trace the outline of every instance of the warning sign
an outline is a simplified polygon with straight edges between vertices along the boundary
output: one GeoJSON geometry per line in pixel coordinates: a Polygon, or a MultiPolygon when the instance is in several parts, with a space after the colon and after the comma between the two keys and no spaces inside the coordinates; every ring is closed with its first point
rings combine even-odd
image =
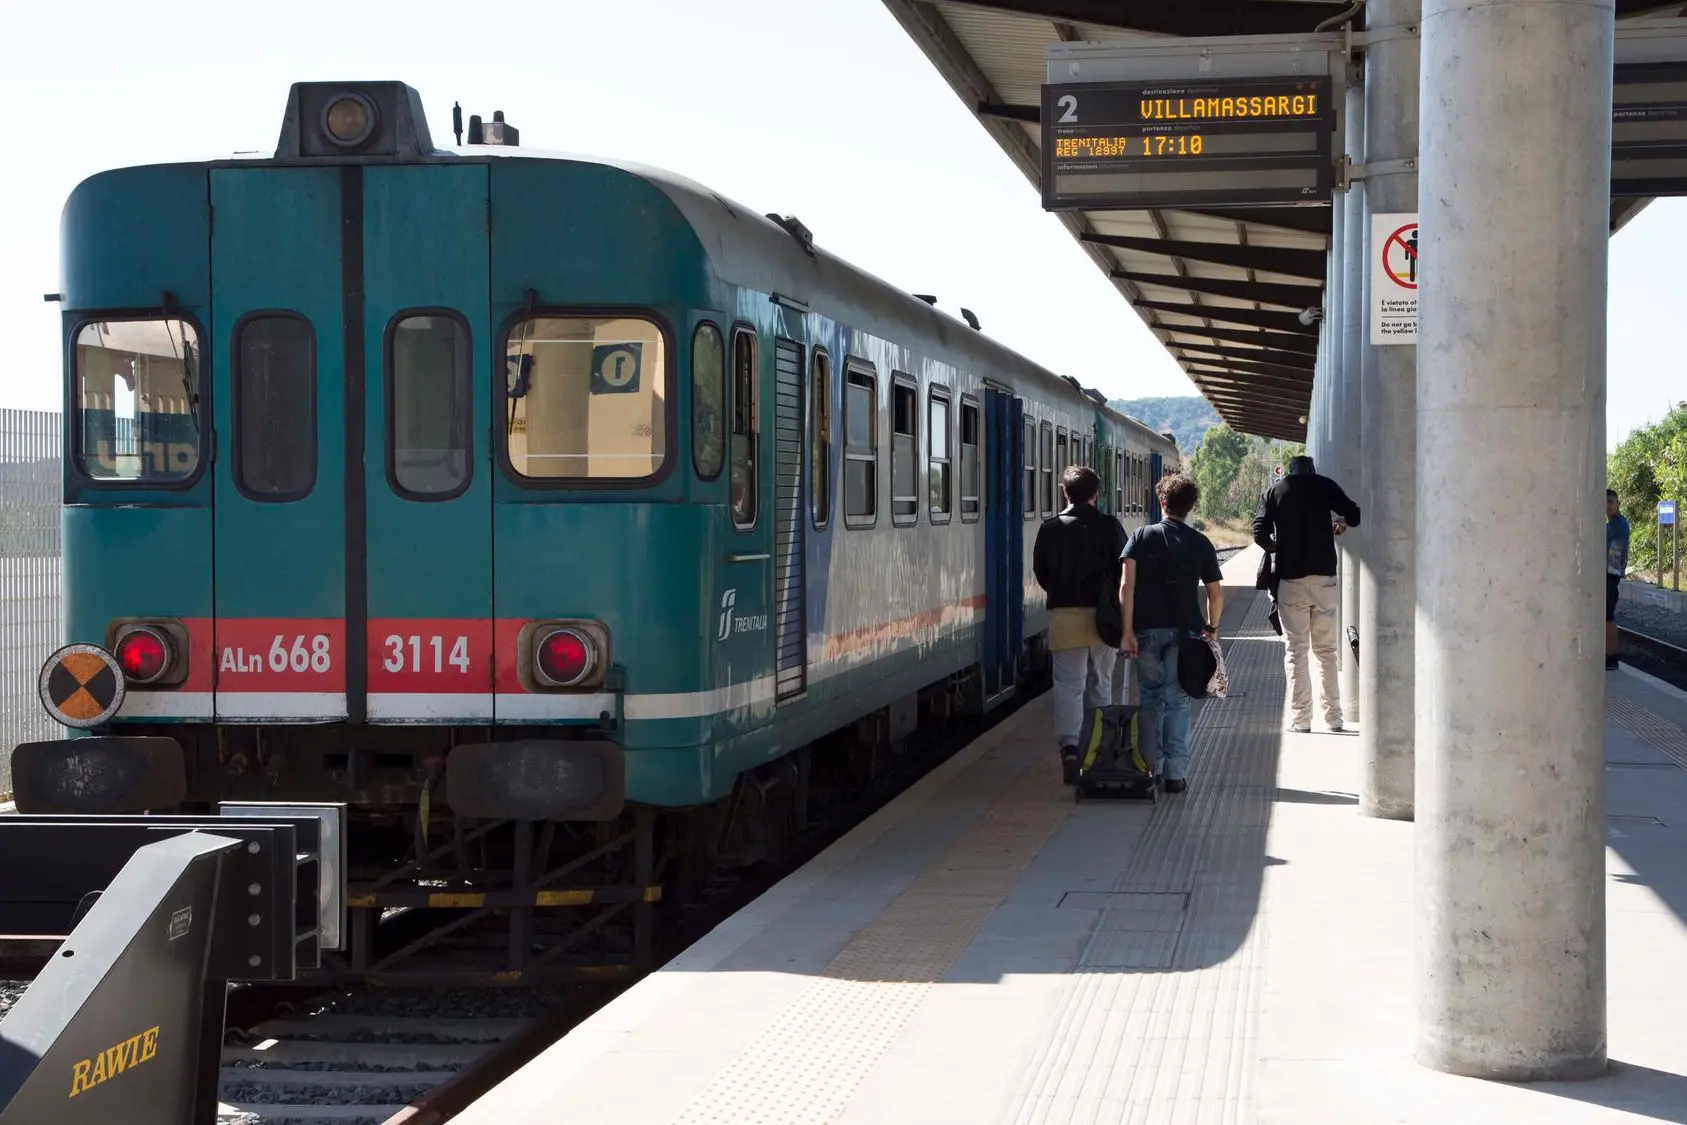
{"type": "Polygon", "coordinates": [[[1418,217],[1415,213],[1374,214],[1370,245],[1371,267],[1371,341],[1372,345],[1417,344],[1418,288],[1420,274],[1418,217]]]}
{"type": "Polygon", "coordinates": [[[79,643],[65,646],[50,656],[38,676],[38,691],[41,701],[52,718],[71,728],[89,729],[108,721],[120,708],[126,694],[122,669],[111,654],[99,646],[79,643]]]}

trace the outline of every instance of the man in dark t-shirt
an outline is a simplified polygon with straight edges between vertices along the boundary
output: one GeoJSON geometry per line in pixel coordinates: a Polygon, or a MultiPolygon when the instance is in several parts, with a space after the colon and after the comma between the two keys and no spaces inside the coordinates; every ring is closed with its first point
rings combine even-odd
{"type": "Polygon", "coordinates": [[[1192,632],[1216,635],[1223,606],[1222,575],[1212,543],[1185,522],[1200,495],[1193,479],[1176,473],[1160,480],[1157,490],[1165,517],[1160,523],[1135,530],[1124,547],[1121,599],[1124,621],[1123,651],[1138,661],[1144,755],[1158,764],[1167,793],[1180,793],[1187,789],[1189,699],[1178,678],[1179,640],[1192,632]],[[1206,585],[1206,608],[1202,610],[1198,587],[1206,585]]]}

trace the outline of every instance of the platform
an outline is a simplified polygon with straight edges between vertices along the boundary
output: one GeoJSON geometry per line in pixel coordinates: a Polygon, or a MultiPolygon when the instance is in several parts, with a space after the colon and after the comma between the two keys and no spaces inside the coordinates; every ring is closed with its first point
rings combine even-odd
{"type": "Polygon", "coordinates": [[[1513,1087],[1449,1078],[1413,1064],[1412,827],[1358,816],[1356,735],[1286,733],[1281,646],[1252,591],[1253,552],[1231,561],[1226,630],[1233,696],[1198,706],[1188,793],[1146,803],[1074,803],[1049,744],[1047,698],[1033,701],[705,938],[577,1028],[455,1120],[461,1125],[710,1123],[1130,1123],[1687,1122],[1687,696],[1626,671],[1608,677],[1610,1075],[1588,1084],[1513,1087]]]}

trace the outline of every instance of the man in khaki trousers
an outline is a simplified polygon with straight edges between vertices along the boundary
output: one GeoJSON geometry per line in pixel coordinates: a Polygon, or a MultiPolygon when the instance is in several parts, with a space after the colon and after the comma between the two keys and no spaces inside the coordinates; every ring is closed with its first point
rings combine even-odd
{"type": "Polygon", "coordinates": [[[1317,660],[1323,716],[1331,732],[1344,730],[1338,683],[1338,656],[1340,595],[1334,537],[1360,522],[1360,510],[1335,481],[1316,473],[1312,457],[1291,458],[1287,474],[1263,494],[1253,525],[1255,544],[1274,553],[1278,588],[1278,610],[1285,638],[1285,659],[1290,698],[1291,730],[1304,733],[1311,730],[1312,696],[1309,655],[1317,660]]]}

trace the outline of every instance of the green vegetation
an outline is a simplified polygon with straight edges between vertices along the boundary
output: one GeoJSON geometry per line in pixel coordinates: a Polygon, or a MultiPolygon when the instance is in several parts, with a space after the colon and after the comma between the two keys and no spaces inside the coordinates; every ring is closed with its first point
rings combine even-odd
{"type": "Polygon", "coordinates": [[[1304,446],[1240,434],[1221,424],[1209,429],[1189,460],[1189,469],[1202,493],[1197,510],[1206,521],[1237,521],[1252,518],[1261,495],[1271,485],[1276,467],[1286,465],[1291,457],[1304,453],[1304,446]]]}
{"type": "Polygon", "coordinates": [[[1147,398],[1110,402],[1111,407],[1140,421],[1157,432],[1170,432],[1175,436],[1179,449],[1186,455],[1198,447],[1207,431],[1221,423],[1221,419],[1205,399],[1198,396],[1147,398]]]}
{"type": "MultiPolygon", "coordinates": [[[[1678,511],[1687,501],[1687,403],[1671,411],[1661,422],[1634,430],[1607,459],[1608,486],[1617,490],[1623,512],[1631,524],[1630,570],[1655,575],[1657,564],[1657,501],[1671,498],[1678,501],[1678,511]]],[[[1671,562],[1667,542],[1664,551],[1665,564],[1671,562]]]]}

